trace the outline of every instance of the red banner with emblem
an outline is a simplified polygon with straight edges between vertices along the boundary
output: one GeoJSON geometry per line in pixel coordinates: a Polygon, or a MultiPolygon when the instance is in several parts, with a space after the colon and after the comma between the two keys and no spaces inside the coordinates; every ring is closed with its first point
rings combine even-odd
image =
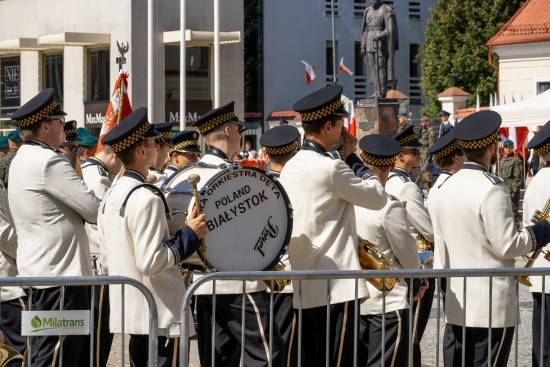
{"type": "Polygon", "coordinates": [[[116,81],[110,101],[104,116],[103,123],[100,134],[98,144],[97,151],[101,150],[103,146],[101,142],[102,138],[110,131],[121,121],[133,111],[129,100],[127,88],[128,86],[128,78],[129,74],[127,72],[121,71],[116,81]]]}

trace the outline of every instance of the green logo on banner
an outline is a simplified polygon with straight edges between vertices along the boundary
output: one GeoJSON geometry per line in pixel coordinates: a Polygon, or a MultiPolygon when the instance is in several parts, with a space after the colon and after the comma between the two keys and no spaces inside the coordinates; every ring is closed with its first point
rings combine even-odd
{"type": "Polygon", "coordinates": [[[31,318],[31,323],[32,327],[36,329],[40,327],[42,323],[37,314],[32,320],[31,318]]]}

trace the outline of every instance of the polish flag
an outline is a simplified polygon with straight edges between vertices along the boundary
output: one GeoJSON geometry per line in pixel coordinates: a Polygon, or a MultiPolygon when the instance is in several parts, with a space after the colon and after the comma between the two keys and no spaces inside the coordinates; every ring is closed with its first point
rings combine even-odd
{"type": "Polygon", "coordinates": [[[314,70],[314,67],[310,65],[302,60],[300,61],[305,64],[306,70],[306,83],[310,85],[311,81],[315,79],[316,77],[314,70]]]}
{"type": "Polygon", "coordinates": [[[344,59],[343,56],[340,62],[338,70],[348,75],[353,75],[353,72],[348,68],[344,65],[343,60],[344,59]]]}
{"type": "Polygon", "coordinates": [[[116,81],[111,98],[104,116],[103,123],[100,133],[98,144],[97,151],[101,150],[103,146],[101,142],[102,138],[118,124],[118,123],[132,112],[132,108],[129,100],[127,88],[128,86],[128,73],[124,71],[120,71],[119,75],[116,81]]]}
{"type": "Polygon", "coordinates": [[[352,104],[351,108],[349,122],[350,120],[349,125],[348,132],[352,135],[356,137],[356,123],[354,107],[352,104]]]}

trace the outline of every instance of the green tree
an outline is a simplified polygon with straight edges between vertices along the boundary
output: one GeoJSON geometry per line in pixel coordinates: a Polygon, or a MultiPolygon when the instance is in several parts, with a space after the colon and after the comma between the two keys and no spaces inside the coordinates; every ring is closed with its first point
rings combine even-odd
{"type": "MultiPolygon", "coordinates": [[[[473,95],[479,94],[481,105],[488,105],[491,94],[495,93],[497,82],[497,71],[489,65],[488,58],[489,48],[485,45],[488,40],[496,34],[501,24],[507,22],[521,6],[524,0],[437,0],[435,8],[430,8],[431,15],[426,27],[425,34],[426,39],[421,51],[422,65],[422,77],[420,85],[427,102],[422,111],[422,115],[436,116],[440,110],[441,105],[436,96],[450,86],[449,74],[453,72],[458,73],[458,81],[457,86],[473,95]]],[[[475,96],[468,101],[468,106],[474,106],[476,102],[475,96]]],[[[494,55],[494,63],[498,65],[498,58],[494,55]]]]}

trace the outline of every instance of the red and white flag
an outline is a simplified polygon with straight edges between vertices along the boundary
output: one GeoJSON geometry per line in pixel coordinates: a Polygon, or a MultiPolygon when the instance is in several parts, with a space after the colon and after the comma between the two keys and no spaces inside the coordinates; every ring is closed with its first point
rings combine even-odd
{"type": "Polygon", "coordinates": [[[355,106],[351,105],[351,108],[349,120],[350,121],[349,124],[348,132],[352,135],[356,137],[356,121],[354,107],[355,106]]]}
{"type": "Polygon", "coordinates": [[[127,88],[128,84],[128,78],[129,74],[127,72],[121,71],[116,81],[111,98],[103,119],[103,124],[100,133],[98,144],[97,151],[101,150],[103,146],[101,142],[102,138],[117,125],[120,121],[126,117],[133,111],[129,100],[127,88]]]}
{"type": "Polygon", "coordinates": [[[353,76],[353,72],[348,68],[344,65],[343,60],[344,58],[342,57],[340,62],[338,70],[340,70],[339,71],[351,76],[352,74],[353,76]]]}
{"type": "Polygon", "coordinates": [[[302,60],[300,61],[305,64],[306,70],[306,83],[310,85],[311,81],[315,79],[316,77],[314,70],[314,67],[310,65],[302,60]]]}

